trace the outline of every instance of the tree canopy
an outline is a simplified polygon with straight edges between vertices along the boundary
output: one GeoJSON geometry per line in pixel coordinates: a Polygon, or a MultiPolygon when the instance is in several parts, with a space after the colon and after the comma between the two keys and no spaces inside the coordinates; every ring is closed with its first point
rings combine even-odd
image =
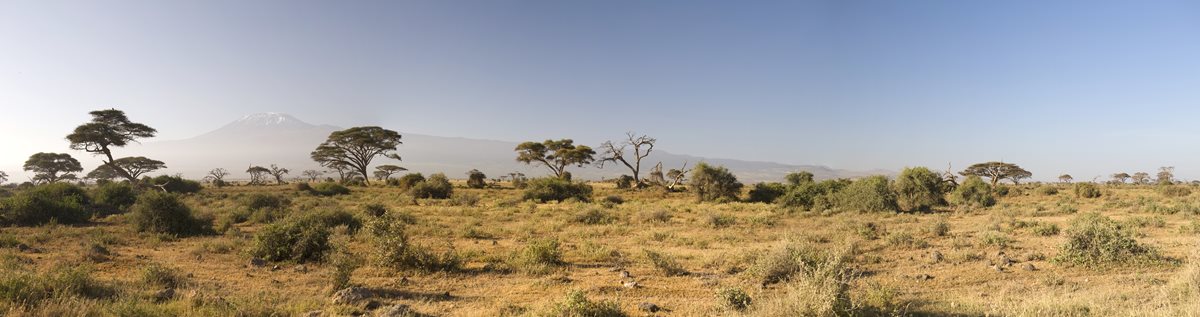
{"type": "Polygon", "coordinates": [[[398,145],[402,144],[400,134],[394,131],[372,126],[366,127],[355,127],[331,133],[327,140],[319,145],[311,154],[312,159],[323,166],[337,170],[343,168],[353,170],[363,177],[365,183],[369,177],[368,167],[373,159],[378,156],[386,156],[400,161],[400,156],[392,152],[396,151],[398,145]]]}
{"type": "Polygon", "coordinates": [[[1019,183],[1020,179],[1032,177],[1032,173],[1022,168],[1015,164],[1000,162],[987,162],[985,163],[978,163],[970,166],[959,174],[965,176],[977,176],[989,178],[991,185],[994,186],[1002,179],[1008,179],[1015,184],[1019,183]]]}
{"type": "Polygon", "coordinates": [[[518,153],[517,161],[528,164],[540,163],[550,169],[556,177],[563,178],[566,172],[566,167],[574,165],[581,167],[594,161],[595,150],[585,145],[575,145],[571,139],[562,139],[560,140],[546,140],[540,143],[534,142],[525,142],[518,145],[515,149],[518,153]]]}
{"type": "Polygon", "coordinates": [[[70,149],[80,150],[99,155],[103,154],[105,158],[103,162],[113,168],[114,171],[132,182],[136,182],[137,178],[128,171],[114,164],[115,160],[111,151],[112,147],[122,147],[141,138],[153,137],[157,133],[155,129],[140,123],[131,122],[121,110],[109,109],[89,112],[93,116],[92,121],[79,126],[65,138],[70,142],[70,149]]]}
{"type": "Polygon", "coordinates": [[[75,159],[66,153],[54,153],[40,152],[32,155],[24,164],[23,169],[35,173],[33,180],[40,183],[52,183],[59,180],[76,178],[75,172],[81,172],[83,169],[79,161],[75,159]]]}

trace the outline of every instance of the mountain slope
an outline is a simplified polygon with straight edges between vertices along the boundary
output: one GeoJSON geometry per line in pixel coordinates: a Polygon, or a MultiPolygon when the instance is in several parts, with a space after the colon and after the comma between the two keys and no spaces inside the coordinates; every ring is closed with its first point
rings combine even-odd
{"type": "MultiPolygon", "coordinates": [[[[276,164],[292,171],[290,176],[297,177],[303,169],[322,169],[309,158],[309,152],[339,127],[310,124],[283,113],[262,113],[245,116],[218,129],[190,139],[146,143],[141,146],[130,147],[124,155],[141,155],[164,161],[169,167],[164,173],[174,174],[179,173],[191,178],[200,178],[213,168],[224,168],[232,172],[231,179],[246,178],[245,169],[252,165],[276,164]]],[[[399,152],[404,160],[400,162],[378,157],[373,164],[397,164],[416,172],[429,173],[443,172],[453,178],[461,178],[469,169],[478,169],[491,176],[520,172],[533,176],[546,174],[545,168],[516,163],[513,149],[517,143],[511,142],[435,136],[407,133],[400,131],[403,137],[399,152]]],[[[647,172],[658,162],[663,162],[664,169],[677,168],[686,162],[691,166],[700,161],[726,166],[744,182],[780,181],[786,173],[802,170],[810,171],[819,179],[862,176],[868,173],[834,169],[822,166],[798,165],[726,159],[716,159],[677,154],[656,150],[644,162],[643,170],[647,172]]],[[[576,177],[590,179],[612,178],[628,172],[622,165],[607,165],[602,170],[593,166],[569,169],[576,177]]]]}

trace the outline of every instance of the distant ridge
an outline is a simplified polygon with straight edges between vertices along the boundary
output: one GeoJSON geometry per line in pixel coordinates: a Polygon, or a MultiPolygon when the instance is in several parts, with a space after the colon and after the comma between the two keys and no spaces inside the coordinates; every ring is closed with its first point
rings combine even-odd
{"type": "MultiPolygon", "coordinates": [[[[233,174],[229,178],[243,178],[245,169],[252,165],[278,164],[291,170],[289,177],[298,177],[304,169],[322,169],[310,159],[309,153],[332,132],[341,129],[335,126],[310,124],[285,113],[270,112],[247,115],[211,131],[192,138],[170,141],[150,141],[140,146],[131,146],[126,155],[142,155],[167,162],[168,169],[162,172],[168,174],[181,174],[190,178],[200,178],[213,168],[225,168],[233,174]]],[[[399,131],[403,137],[399,151],[404,160],[400,162],[382,158],[376,159],[375,164],[396,164],[424,174],[442,172],[453,178],[462,178],[470,169],[478,169],[493,177],[513,172],[521,172],[531,176],[545,175],[544,168],[517,163],[513,149],[518,143],[514,142],[425,135],[404,132],[402,128],[386,127],[399,131]]],[[[782,163],[699,157],[656,150],[644,161],[643,170],[647,171],[660,160],[666,169],[679,167],[685,162],[692,166],[699,162],[725,166],[738,176],[742,182],[781,181],[786,173],[804,170],[811,172],[819,179],[858,177],[873,174],[891,174],[885,171],[856,172],[815,165],[791,165],[782,163]]],[[[576,177],[586,179],[612,179],[628,171],[622,167],[607,164],[603,170],[592,166],[570,169],[576,177]]]]}

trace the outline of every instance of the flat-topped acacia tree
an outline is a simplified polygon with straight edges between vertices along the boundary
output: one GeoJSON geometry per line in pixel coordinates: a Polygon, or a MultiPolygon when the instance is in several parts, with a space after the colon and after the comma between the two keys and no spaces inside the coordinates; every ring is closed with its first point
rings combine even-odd
{"type": "Polygon", "coordinates": [[[76,178],[75,172],[81,172],[83,169],[80,162],[66,153],[51,153],[42,152],[33,154],[24,164],[23,167],[25,171],[29,171],[35,174],[33,180],[38,183],[53,183],[62,180],[68,180],[76,178]]]}
{"type": "Polygon", "coordinates": [[[401,142],[401,135],[397,132],[373,126],[355,127],[334,132],[310,154],[312,159],[324,166],[330,168],[347,167],[362,176],[364,183],[369,183],[368,167],[373,159],[378,156],[383,156],[400,160],[400,156],[394,153],[401,142]]]}
{"type": "Polygon", "coordinates": [[[546,140],[540,143],[536,142],[525,142],[518,145],[515,149],[518,154],[517,161],[528,164],[540,163],[550,169],[557,178],[563,178],[568,174],[565,169],[570,165],[583,166],[593,162],[596,152],[591,148],[585,145],[575,145],[571,139],[563,139],[559,140],[546,140]]]}
{"type": "Polygon", "coordinates": [[[154,128],[139,123],[131,122],[123,111],[115,109],[91,111],[92,121],[79,126],[65,138],[70,142],[70,149],[85,151],[97,155],[104,154],[103,163],[119,175],[127,179],[132,183],[137,182],[137,178],[124,168],[117,164],[112,154],[112,148],[125,146],[131,142],[136,142],[138,138],[147,138],[155,136],[157,132],[154,128]]]}

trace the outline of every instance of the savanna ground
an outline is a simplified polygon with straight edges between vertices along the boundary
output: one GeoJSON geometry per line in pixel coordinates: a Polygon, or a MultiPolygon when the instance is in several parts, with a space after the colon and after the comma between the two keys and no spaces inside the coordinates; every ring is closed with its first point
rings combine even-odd
{"type": "Polygon", "coordinates": [[[1048,194],[1034,185],[1015,186],[992,207],[913,213],[807,212],[761,203],[697,203],[691,193],[618,189],[609,184],[595,184],[594,202],[537,203],[521,200],[521,191],[510,188],[470,189],[458,184],[450,200],[413,199],[395,186],[352,187],[351,195],[314,196],[289,185],[209,188],[182,198],[192,210],[217,222],[215,234],[184,237],[136,232],[125,215],[104,216],[83,224],[0,228],[0,258],[6,278],[0,293],[11,299],[17,272],[44,279],[75,280],[76,290],[61,290],[37,303],[0,302],[0,310],[9,315],[302,315],[319,310],[323,315],[371,314],[396,304],[408,305],[410,315],[459,316],[540,315],[657,315],[670,316],[835,314],[840,315],[1073,316],[1125,316],[1195,315],[1199,313],[1200,273],[1192,259],[1200,229],[1198,196],[1167,197],[1151,186],[1104,186],[1100,198],[1078,198],[1063,184],[1058,193],[1048,194]],[[371,290],[371,299],[347,304],[332,304],[334,260],[252,264],[256,233],[273,221],[319,208],[345,210],[366,221],[370,203],[411,221],[405,230],[411,242],[437,255],[452,252],[461,264],[450,270],[396,269],[372,262],[375,246],[367,229],[333,228],[331,253],[358,254],[364,265],[351,273],[349,283],[371,290]],[[1092,211],[1112,219],[1160,256],[1151,260],[1082,265],[1056,260],[1074,219],[1092,211]],[[232,223],[229,214],[247,212],[243,197],[263,193],[289,198],[276,215],[232,223]],[[535,268],[512,263],[531,245],[551,245],[556,240],[561,256],[535,268]],[[808,254],[789,269],[783,254],[808,254]],[[648,313],[642,303],[652,303],[662,310],[648,313]],[[158,298],[163,288],[175,289],[174,295],[158,298]]]}

